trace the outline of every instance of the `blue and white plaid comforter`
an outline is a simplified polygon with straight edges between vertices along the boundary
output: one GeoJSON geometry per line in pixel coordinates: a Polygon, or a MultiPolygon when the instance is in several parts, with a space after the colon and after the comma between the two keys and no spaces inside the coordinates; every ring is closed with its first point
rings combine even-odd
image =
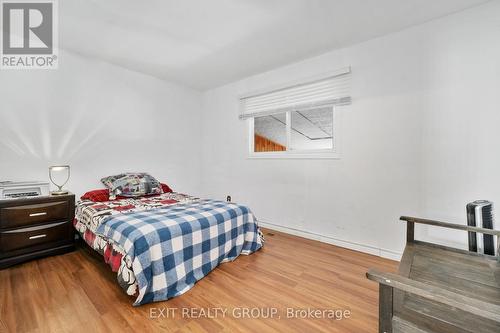
{"type": "Polygon", "coordinates": [[[262,247],[263,240],[255,219],[250,210],[244,206],[213,200],[201,200],[193,203],[176,205],[159,209],[115,215],[108,218],[97,228],[96,233],[104,236],[121,246],[132,260],[132,267],[138,283],[139,293],[134,305],[138,305],[167,299],[184,293],[222,262],[232,261],[241,254],[250,254],[262,247]]]}

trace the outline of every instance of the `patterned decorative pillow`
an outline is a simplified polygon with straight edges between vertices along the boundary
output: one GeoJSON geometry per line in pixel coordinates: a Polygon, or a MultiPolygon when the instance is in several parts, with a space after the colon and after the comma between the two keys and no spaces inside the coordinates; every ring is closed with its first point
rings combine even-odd
{"type": "Polygon", "coordinates": [[[160,182],[150,175],[146,173],[124,173],[119,175],[109,176],[101,179],[102,183],[109,189],[109,200],[115,200],[117,196],[130,197],[136,197],[154,194],[162,194],[163,192],[160,182]]]}
{"type": "MultiPolygon", "coordinates": [[[[95,202],[103,202],[110,201],[109,195],[109,191],[106,187],[106,189],[102,189],[92,190],[87,192],[83,195],[82,195],[80,199],[83,200],[89,200],[95,202]]],[[[168,185],[164,183],[160,183],[163,193],[169,193],[173,192],[173,191],[168,185]]],[[[117,196],[116,199],[122,199],[127,197],[117,196]]],[[[158,195],[160,194],[152,194],[152,196],[158,195]]]]}

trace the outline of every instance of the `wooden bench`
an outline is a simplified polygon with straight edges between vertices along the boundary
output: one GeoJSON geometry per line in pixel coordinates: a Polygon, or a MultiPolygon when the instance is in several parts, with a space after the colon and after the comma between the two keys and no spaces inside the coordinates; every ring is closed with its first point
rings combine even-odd
{"type": "Polygon", "coordinates": [[[407,222],[407,244],[399,268],[398,274],[384,273],[373,270],[367,271],[367,278],[379,283],[379,332],[396,333],[402,332],[409,333],[438,332],[455,333],[473,332],[478,333],[500,333],[500,231],[404,216],[399,219],[407,222]],[[498,249],[496,257],[415,240],[414,235],[415,223],[480,233],[496,236],[498,249]]]}

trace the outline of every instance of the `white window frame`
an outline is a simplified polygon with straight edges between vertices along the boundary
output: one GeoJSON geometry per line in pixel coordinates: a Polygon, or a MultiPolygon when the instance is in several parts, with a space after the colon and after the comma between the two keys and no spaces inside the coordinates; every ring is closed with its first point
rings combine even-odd
{"type": "Polygon", "coordinates": [[[333,149],[301,150],[289,150],[291,139],[291,113],[295,111],[314,109],[319,107],[307,108],[287,111],[282,113],[286,113],[286,134],[287,138],[286,145],[286,151],[267,152],[254,152],[254,140],[255,136],[254,129],[254,118],[247,119],[248,125],[248,145],[249,151],[248,158],[253,159],[341,159],[340,148],[340,132],[338,107],[334,105],[326,105],[323,107],[332,107],[333,119],[333,149]]]}

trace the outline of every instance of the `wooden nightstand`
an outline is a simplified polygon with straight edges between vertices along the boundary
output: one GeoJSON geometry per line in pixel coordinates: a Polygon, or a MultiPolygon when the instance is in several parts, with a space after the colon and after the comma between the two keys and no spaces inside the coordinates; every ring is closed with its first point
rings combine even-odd
{"type": "Polygon", "coordinates": [[[74,229],[72,224],[75,210],[75,196],[71,193],[67,195],[51,196],[18,199],[0,200],[0,269],[22,262],[44,256],[68,252],[74,250],[74,229]]]}

